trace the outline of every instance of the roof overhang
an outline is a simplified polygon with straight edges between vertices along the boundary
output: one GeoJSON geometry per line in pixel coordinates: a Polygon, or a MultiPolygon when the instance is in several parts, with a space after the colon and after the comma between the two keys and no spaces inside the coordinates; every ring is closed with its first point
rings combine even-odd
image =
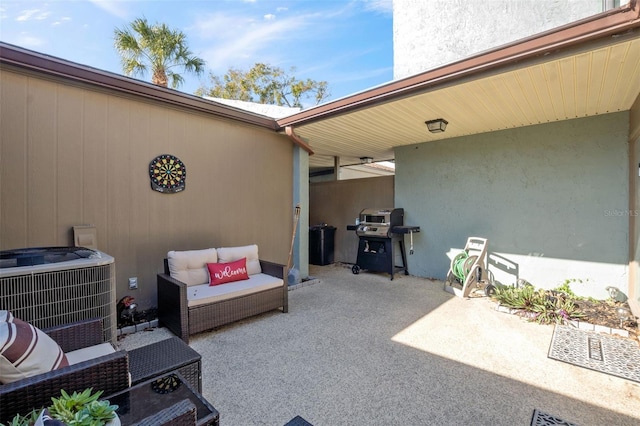
{"type": "Polygon", "coordinates": [[[310,168],[333,167],[335,155],[340,157],[340,164],[358,164],[360,156],[372,157],[376,161],[393,159],[394,147],[550,122],[629,110],[640,93],[640,12],[637,0],[632,0],[629,4],[468,58],[312,108],[278,120],[281,129],[289,128],[316,153],[310,160],[310,168]],[[427,131],[424,121],[442,117],[450,123],[444,133],[432,134],[427,131]]]}

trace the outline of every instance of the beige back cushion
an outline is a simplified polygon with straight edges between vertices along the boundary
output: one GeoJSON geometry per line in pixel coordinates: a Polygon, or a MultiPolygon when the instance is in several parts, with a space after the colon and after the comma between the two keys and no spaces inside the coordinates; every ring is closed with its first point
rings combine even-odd
{"type": "Polygon", "coordinates": [[[241,246],[237,247],[225,247],[217,249],[218,259],[219,263],[226,263],[235,261],[245,257],[247,260],[246,266],[248,275],[252,275],[257,274],[262,272],[258,255],[258,246],[254,244],[254,245],[241,246]]]}
{"type": "Polygon", "coordinates": [[[170,251],[167,255],[169,269],[171,277],[183,282],[189,286],[205,284],[209,282],[209,275],[206,264],[218,262],[218,256],[215,247],[210,249],[183,251],[170,251]]]}

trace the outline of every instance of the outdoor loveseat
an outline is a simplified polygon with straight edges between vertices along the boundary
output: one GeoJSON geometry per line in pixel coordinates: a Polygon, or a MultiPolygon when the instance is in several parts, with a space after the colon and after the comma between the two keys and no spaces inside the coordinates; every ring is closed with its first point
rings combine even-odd
{"type": "MultiPolygon", "coordinates": [[[[70,365],[0,385],[0,424],[7,424],[17,414],[28,414],[32,409],[50,405],[52,396],[59,395],[61,388],[70,393],[76,391],[81,392],[88,388],[103,391],[103,395],[108,395],[128,388],[130,384],[128,354],[123,350],[115,350],[111,344],[103,341],[102,319],[96,318],[58,326],[41,330],[58,344],[69,360],[70,365]],[[104,350],[104,346],[109,346],[111,350],[104,350]],[[109,352],[103,355],[98,354],[109,352]]],[[[43,349],[42,357],[51,357],[55,354],[48,349],[43,349]]],[[[45,339],[40,338],[37,346],[45,339]]]]}
{"type": "Polygon", "coordinates": [[[158,318],[160,325],[166,327],[187,343],[190,335],[209,330],[242,319],[280,308],[285,314],[288,310],[288,290],[286,282],[286,266],[258,259],[258,245],[248,246],[216,248],[186,251],[170,251],[164,261],[165,272],[157,275],[158,307],[158,318]],[[224,282],[218,284],[217,278],[224,282]],[[246,271],[243,275],[243,264],[246,271]]]}

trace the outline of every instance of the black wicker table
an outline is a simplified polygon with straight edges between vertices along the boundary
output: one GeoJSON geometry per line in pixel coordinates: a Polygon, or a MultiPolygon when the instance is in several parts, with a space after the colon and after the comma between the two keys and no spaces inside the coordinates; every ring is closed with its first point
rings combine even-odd
{"type": "Polygon", "coordinates": [[[202,392],[201,377],[201,355],[177,337],[172,337],[152,344],[128,351],[129,359],[129,367],[133,385],[176,371],[180,373],[182,377],[188,381],[195,390],[202,392]]]}
{"type": "Polygon", "coordinates": [[[162,378],[156,378],[139,383],[125,390],[102,398],[108,400],[112,404],[118,405],[117,413],[122,426],[142,424],[152,424],[156,426],[160,424],[174,425],[193,424],[193,418],[190,423],[185,423],[183,419],[171,418],[172,412],[166,408],[187,401],[196,406],[196,426],[219,426],[219,412],[179,373],[172,373],[162,378]],[[163,381],[171,377],[171,386],[165,387],[158,386],[159,382],[163,381]],[[158,413],[167,414],[162,418],[158,417],[158,413]]]}

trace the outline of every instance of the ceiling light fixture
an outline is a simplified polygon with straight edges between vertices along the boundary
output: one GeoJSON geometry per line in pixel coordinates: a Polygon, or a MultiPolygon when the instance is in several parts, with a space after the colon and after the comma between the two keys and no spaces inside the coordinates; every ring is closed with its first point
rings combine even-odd
{"type": "Polygon", "coordinates": [[[369,164],[373,162],[373,158],[371,157],[360,157],[360,160],[361,164],[369,164]]]}
{"type": "Polygon", "coordinates": [[[426,124],[429,131],[429,132],[434,133],[440,133],[444,132],[448,123],[447,121],[441,118],[438,118],[438,119],[426,121],[425,124],[426,124]]]}

